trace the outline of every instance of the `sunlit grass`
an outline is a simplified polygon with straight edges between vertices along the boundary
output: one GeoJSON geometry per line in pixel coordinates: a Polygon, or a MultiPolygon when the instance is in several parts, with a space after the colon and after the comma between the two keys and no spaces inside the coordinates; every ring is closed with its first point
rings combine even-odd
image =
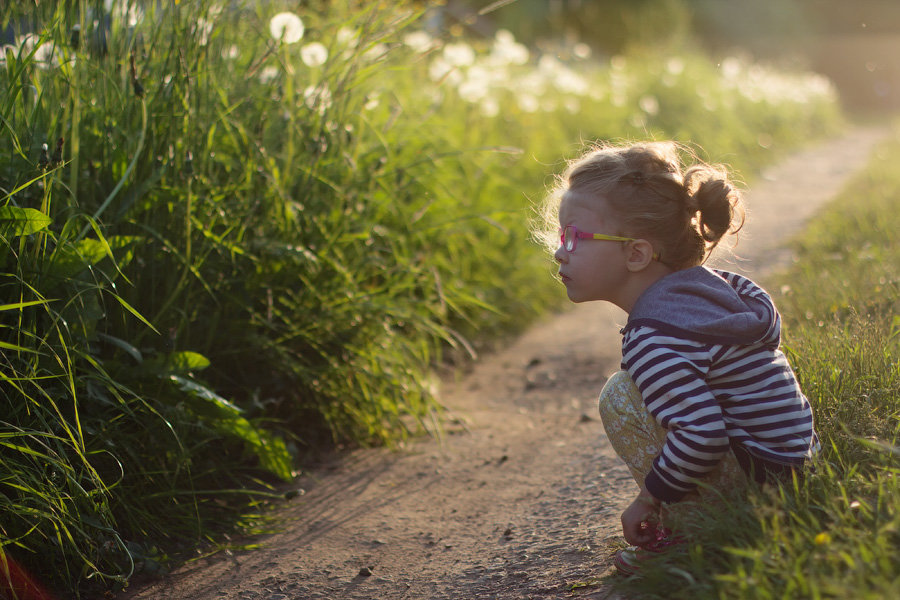
{"type": "Polygon", "coordinates": [[[812,402],[823,449],[814,469],[803,481],[755,495],[749,502],[735,502],[720,511],[695,515],[689,526],[698,534],[686,555],[664,557],[646,570],[646,578],[625,582],[624,589],[647,598],[892,598],[900,594],[897,551],[900,546],[900,317],[900,251],[895,236],[900,227],[900,175],[896,168],[900,155],[900,132],[891,143],[878,150],[868,168],[837,195],[834,204],[820,215],[797,242],[798,261],[788,272],[771,281],[784,315],[785,344],[801,383],[812,402]]]}
{"type": "Polygon", "coordinates": [[[726,70],[696,54],[589,59],[584,52],[567,61],[523,47],[506,31],[484,40],[466,40],[427,30],[414,7],[348,2],[272,19],[295,3],[246,2],[229,9],[211,1],[113,2],[109,19],[98,2],[3,3],[0,26],[25,20],[37,29],[3,49],[0,66],[0,200],[0,393],[6,410],[0,424],[1,547],[61,586],[125,583],[137,571],[155,572],[175,552],[205,543],[217,544],[231,508],[261,502],[309,449],[332,443],[389,443],[425,429],[437,410],[432,365],[478,351],[524,325],[561,298],[541,249],[528,238],[530,211],[558,162],[590,139],[664,137],[700,143],[714,160],[727,160],[748,174],[785,149],[840,126],[834,90],[808,74],[784,74],[734,58],[726,70]]]}

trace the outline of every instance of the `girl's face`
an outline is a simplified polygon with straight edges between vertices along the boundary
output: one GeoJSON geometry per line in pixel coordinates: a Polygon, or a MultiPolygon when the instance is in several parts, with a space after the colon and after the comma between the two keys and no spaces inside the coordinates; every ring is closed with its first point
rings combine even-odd
{"type": "MultiPolygon", "coordinates": [[[[627,242],[592,239],[578,239],[574,251],[570,252],[560,245],[554,256],[559,265],[559,274],[570,300],[577,303],[595,300],[609,301],[621,307],[624,300],[623,293],[629,272],[626,266],[627,242]]],[[[605,200],[596,198],[589,199],[567,192],[563,196],[559,209],[559,227],[573,226],[582,232],[612,235],[623,235],[617,220],[605,200]]]]}

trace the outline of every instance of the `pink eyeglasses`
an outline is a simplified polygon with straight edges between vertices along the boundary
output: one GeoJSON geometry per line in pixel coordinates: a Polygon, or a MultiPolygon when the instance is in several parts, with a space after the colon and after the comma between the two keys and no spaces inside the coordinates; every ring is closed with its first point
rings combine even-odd
{"type": "Polygon", "coordinates": [[[628,241],[635,241],[635,238],[625,237],[596,233],[590,233],[579,231],[575,226],[569,225],[559,229],[562,247],[568,252],[574,252],[577,246],[577,239],[590,239],[627,242],[628,241]]]}
{"type": "MultiPolygon", "coordinates": [[[[637,238],[624,237],[598,233],[591,233],[579,231],[575,226],[567,225],[559,229],[561,244],[564,249],[570,253],[575,251],[578,239],[588,239],[623,242],[637,241],[637,238]]],[[[654,252],[653,257],[654,260],[660,260],[660,256],[659,252],[654,252]]]]}

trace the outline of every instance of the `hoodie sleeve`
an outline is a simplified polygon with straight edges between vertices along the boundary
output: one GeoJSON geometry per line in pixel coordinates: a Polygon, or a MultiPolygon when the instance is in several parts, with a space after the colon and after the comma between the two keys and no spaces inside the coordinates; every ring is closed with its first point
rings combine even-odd
{"type": "Polygon", "coordinates": [[[705,381],[715,346],[702,342],[682,339],[666,335],[651,327],[638,327],[627,331],[623,343],[623,365],[641,392],[644,402],[652,416],[668,431],[665,443],[645,481],[646,489],[655,497],[666,502],[675,502],[696,487],[696,481],[715,468],[730,448],[722,411],[705,381]]]}

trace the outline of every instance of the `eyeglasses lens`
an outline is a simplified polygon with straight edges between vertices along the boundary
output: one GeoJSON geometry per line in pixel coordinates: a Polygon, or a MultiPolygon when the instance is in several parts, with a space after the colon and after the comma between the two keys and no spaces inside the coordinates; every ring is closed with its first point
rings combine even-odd
{"type": "Polygon", "coordinates": [[[563,233],[563,245],[566,251],[570,252],[574,250],[575,246],[576,239],[575,230],[572,226],[565,226],[563,233]]]}

